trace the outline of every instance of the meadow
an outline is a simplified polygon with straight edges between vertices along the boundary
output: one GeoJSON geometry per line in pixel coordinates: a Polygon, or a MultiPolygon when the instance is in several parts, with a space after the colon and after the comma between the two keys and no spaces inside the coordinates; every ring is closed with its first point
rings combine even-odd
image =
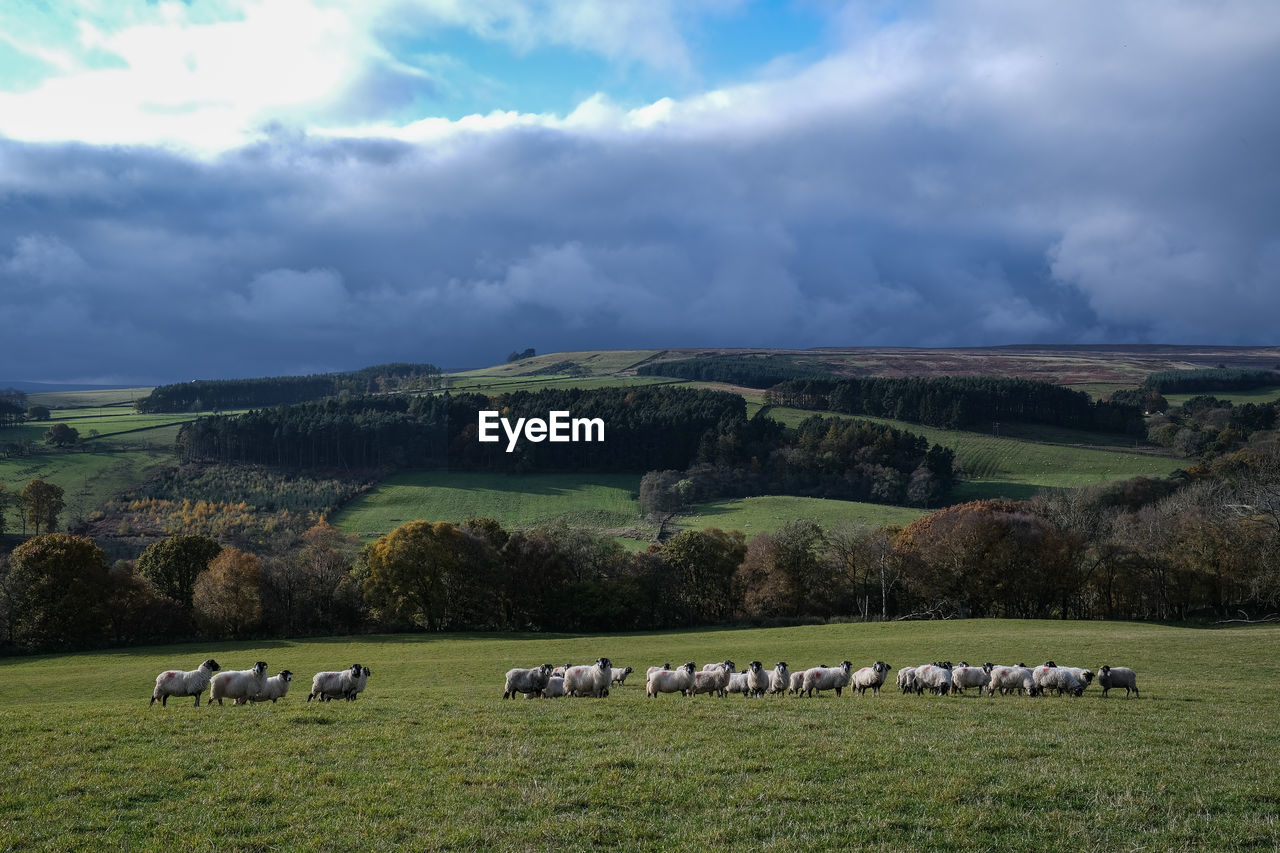
{"type": "Polygon", "coordinates": [[[317,850],[614,848],[700,850],[715,846],[770,849],[1273,850],[1280,841],[1280,792],[1273,758],[1280,745],[1280,667],[1270,652],[1280,641],[1277,625],[1213,630],[1124,623],[976,621],[853,624],[612,636],[412,635],[187,645],[0,660],[0,837],[7,848],[36,850],[204,848],[317,850]],[[1138,670],[1142,699],[1102,698],[1096,684],[1080,698],[902,696],[890,686],[881,696],[644,698],[642,672],[650,664],[727,658],[803,666],[849,659],[860,666],[881,658],[897,668],[940,658],[1082,665],[1127,664],[1138,670]],[[156,673],[170,667],[192,668],[211,655],[227,668],[246,668],[259,659],[297,674],[291,693],[277,705],[192,707],[189,699],[147,706],[156,673]],[[511,666],[589,661],[602,654],[639,670],[606,699],[502,700],[503,673],[511,666]],[[311,674],[359,661],[372,669],[367,692],[355,703],[306,703],[311,674]]]}

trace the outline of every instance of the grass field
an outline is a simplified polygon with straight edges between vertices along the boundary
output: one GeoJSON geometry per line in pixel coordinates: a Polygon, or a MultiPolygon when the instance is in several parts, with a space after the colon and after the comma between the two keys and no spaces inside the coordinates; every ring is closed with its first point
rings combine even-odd
{"type": "MultiPolygon", "coordinates": [[[[1189,464],[1186,460],[1131,452],[1053,443],[970,432],[945,430],[880,418],[863,418],[911,432],[956,450],[956,459],[968,478],[957,490],[956,498],[960,500],[1000,497],[1023,499],[1044,488],[1077,487],[1138,476],[1161,477],[1189,464]]],[[[766,414],[792,427],[815,413],[811,411],[774,407],[766,414]]],[[[1032,428],[1018,427],[1025,436],[1039,434],[1032,428]]],[[[1051,438],[1053,433],[1038,433],[1051,438]]]]}
{"type": "Polygon", "coordinates": [[[1167,401],[1173,406],[1180,406],[1194,397],[1207,395],[1236,404],[1252,403],[1256,404],[1273,402],[1280,398],[1280,387],[1259,388],[1246,391],[1229,391],[1169,394],[1164,395],[1167,401]]]}
{"type": "MultiPolygon", "coordinates": [[[[81,520],[108,500],[142,481],[157,467],[173,464],[172,437],[164,448],[139,448],[106,452],[58,452],[0,459],[0,480],[12,494],[18,494],[32,479],[42,479],[60,486],[64,491],[66,510],[61,514],[62,526],[81,520]]],[[[9,515],[10,532],[21,528],[14,508],[9,515]]]]}
{"type": "Polygon", "coordinates": [[[0,840],[12,849],[443,850],[642,849],[1105,850],[1271,850],[1280,838],[1280,792],[1273,758],[1280,745],[1280,667],[1268,650],[1280,644],[1280,627],[1202,630],[1117,623],[963,621],[853,625],[620,636],[412,635],[166,647],[0,661],[0,736],[5,784],[0,785],[0,840]],[[644,698],[642,671],[652,663],[725,659],[793,664],[888,661],[894,668],[936,659],[1128,664],[1138,670],[1143,699],[1101,698],[1096,685],[1081,698],[873,696],[644,698]],[[292,691],[279,705],[192,707],[189,700],[147,707],[155,674],[170,667],[192,668],[209,655],[235,670],[261,660],[297,673],[292,691]],[[504,701],[500,697],[507,667],[594,660],[599,654],[640,670],[604,700],[504,701]],[[368,690],[356,703],[306,703],[311,674],[356,662],[371,666],[368,690]]]}
{"type": "Polygon", "coordinates": [[[698,530],[708,527],[742,531],[749,537],[761,532],[773,532],[784,524],[798,520],[814,521],[826,531],[842,525],[858,525],[876,527],[891,525],[904,526],[924,514],[924,510],[912,508],[816,498],[781,496],[768,496],[715,501],[696,505],[689,514],[678,518],[678,528],[698,530]]]}

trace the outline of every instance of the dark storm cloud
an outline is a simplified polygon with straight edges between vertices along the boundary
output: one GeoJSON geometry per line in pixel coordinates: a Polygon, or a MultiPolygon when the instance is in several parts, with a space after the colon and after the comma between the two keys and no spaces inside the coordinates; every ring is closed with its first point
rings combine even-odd
{"type": "Polygon", "coordinates": [[[143,149],[0,143],[0,307],[9,333],[1,378],[168,380],[347,368],[391,360],[425,360],[449,366],[492,364],[513,349],[675,346],[974,345],[1040,341],[1274,342],[1273,318],[1280,315],[1280,127],[1267,88],[1280,74],[1276,17],[1266,5],[1183,6],[1155,21],[1138,17],[1148,6],[1117,4],[1104,14],[1026,13],[1006,4],[976,4],[951,17],[866,32],[851,18],[847,49],[796,75],[674,104],[661,122],[613,111],[592,122],[544,121],[448,133],[420,142],[321,139],[281,130],[259,144],[204,161],[143,149]]]}

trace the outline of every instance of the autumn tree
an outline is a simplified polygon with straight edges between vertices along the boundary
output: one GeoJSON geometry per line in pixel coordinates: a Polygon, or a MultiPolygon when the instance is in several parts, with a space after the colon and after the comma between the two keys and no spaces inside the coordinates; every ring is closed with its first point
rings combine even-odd
{"type": "Polygon", "coordinates": [[[448,522],[420,521],[407,522],[365,547],[363,555],[369,574],[364,583],[365,600],[379,619],[385,623],[414,626],[434,631],[469,626],[490,617],[491,603],[484,601],[486,582],[494,557],[480,538],[448,522]]]}
{"type": "Polygon", "coordinates": [[[224,547],[210,563],[208,568],[196,578],[192,599],[195,616],[202,629],[211,636],[236,638],[244,636],[261,624],[263,612],[261,598],[261,564],[258,556],[230,547],[224,547]]]}
{"type": "Polygon", "coordinates": [[[147,547],[138,558],[135,568],[139,573],[152,581],[161,593],[175,600],[188,612],[192,611],[194,589],[198,576],[208,568],[211,562],[222,551],[222,546],[212,539],[202,535],[178,534],[155,543],[147,547]]]}
{"type": "Polygon", "coordinates": [[[324,521],[320,521],[302,534],[301,547],[288,554],[266,561],[263,567],[264,605],[270,613],[272,623],[291,633],[310,630],[351,629],[358,618],[361,600],[359,586],[353,582],[351,571],[359,547],[356,537],[343,534],[324,521]]]}
{"type": "Polygon", "coordinates": [[[40,479],[36,479],[29,482],[24,488],[20,497],[20,503],[25,530],[26,524],[31,524],[35,534],[40,535],[42,525],[46,533],[54,531],[57,526],[57,518],[65,507],[64,490],[59,486],[40,479]]]}
{"type": "Polygon", "coordinates": [[[10,569],[6,584],[15,602],[13,633],[18,642],[32,647],[45,648],[75,647],[91,643],[101,637],[104,623],[104,606],[109,594],[110,583],[105,555],[89,538],[54,533],[36,536],[16,547],[10,558],[10,569]]]}
{"type": "Polygon", "coordinates": [[[761,534],[752,540],[737,575],[736,588],[740,590],[743,609],[749,616],[766,617],[831,616],[835,610],[831,600],[833,571],[820,560],[819,551],[824,539],[822,529],[811,521],[797,521],[784,525],[772,534],[761,534]]]}

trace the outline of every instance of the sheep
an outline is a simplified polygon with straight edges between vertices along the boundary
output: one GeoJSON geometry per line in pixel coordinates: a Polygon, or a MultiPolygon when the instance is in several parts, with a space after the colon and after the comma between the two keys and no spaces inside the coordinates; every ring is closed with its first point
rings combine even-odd
{"type": "Polygon", "coordinates": [[[632,667],[628,666],[623,669],[612,669],[611,683],[623,685],[627,676],[635,670],[632,667]]]}
{"type": "Polygon", "coordinates": [[[696,664],[691,661],[672,670],[660,669],[653,672],[649,675],[646,685],[646,697],[655,698],[660,693],[679,693],[684,694],[691,690],[693,684],[696,664]]]}
{"type": "Polygon", "coordinates": [[[987,691],[989,696],[993,696],[997,689],[1003,692],[1016,690],[1035,697],[1038,693],[1031,670],[1020,664],[1016,666],[993,666],[987,691]]]}
{"type": "Polygon", "coordinates": [[[851,682],[852,686],[857,689],[859,695],[865,695],[865,691],[869,688],[873,690],[873,695],[879,695],[881,686],[885,680],[887,673],[892,667],[883,661],[877,661],[872,666],[862,668],[853,674],[851,682]]]}
{"type": "Polygon", "coordinates": [[[764,669],[762,662],[757,660],[750,663],[745,674],[748,694],[757,697],[761,697],[768,691],[771,681],[772,673],[764,669]]]}
{"type": "Polygon", "coordinates": [[[1136,682],[1136,673],[1128,667],[1111,667],[1103,664],[1097,675],[1097,680],[1102,690],[1102,696],[1106,698],[1108,689],[1125,687],[1127,699],[1131,690],[1135,698],[1140,698],[1136,682]]]}
{"type": "Polygon", "coordinates": [[[837,696],[841,695],[841,690],[849,684],[852,674],[852,663],[846,659],[839,667],[829,667],[821,666],[808,669],[803,673],[802,691],[810,698],[815,690],[819,692],[829,689],[834,689],[837,696]]]}
{"type": "Polygon", "coordinates": [[[727,667],[730,672],[736,671],[736,665],[732,660],[727,659],[723,661],[707,664],[702,667],[702,672],[709,672],[714,671],[722,667],[727,667]]]}
{"type": "Polygon", "coordinates": [[[240,705],[250,702],[261,702],[270,701],[274,703],[287,694],[292,678],[292,672],[286,669],[266,680],[261,691],[254,696],[237,698],[235,704],[240,705]]]}
{"type": "Polygon", "coordinates": [[[362,667],[359,676],[354,681],[346,697],[347,701],[355,701],[360,693],[364,691],[367,685],[368,678],[371,673],[370,669],[367,665],[362,667]]]}
{"type": "Polygon", "coordinates": [[[786,662],[778,662],[775,667],[770,676],[769,685],[767,692],[771,694],[784,694],[788,692],[790,685],[791,676],[786,662]]]}
{"type": "Polygon", "coordinates": [[[575,666],[567,668],[564,678],[564,688],[567,696],[584,696],[589,695],[595,698],[607,697],[612,679],[612,663],[607,657],[600,657],[593,666],[575,666]]]}
{"type": "Polygon", "coordinates": [[[542,693],[544,698],[558,698],[565,696],[564,687],[564,677],[552,675],[548,680],[547,684],[542,693]]]}
{"type": "Polygon", "coordinates": [[[1051,661],[1033,670],[1033,681],[1038,692],[1042,695],[1049,691],[1056,691],[1060,696],[1062,692],[1070,693],[1075,696],[1081,695],[1083,688],[1080,683],[1067,668],[1056,666],[1051,661]]]}
{"type": "Polygon", "coordinates": [[[223,699],[248,699],[263,691],[267,678],[267,662],[258,660],[252,669],[239,671],[223,671],[214,675],[210,682],[210,706],[216,699],[219,705],[223,705],[223,699]]]}
{"type": "Polygon", "coordinates": [[[990,672],[994,665],[989,662],[980,667],[971,666],[964,662],[952,670],[952,691],[960,694],[966,689],[971,687],[980,689],[987,686],[990,680],[990,672]]]}
{"type": "Polygon", "coordinates": [[[727,693],[741,693],[744,697],[750,695],[751,691],[748,685],[748,671],[731,673],[726,690],[727,693]]]}
{"type": "Polygon", "coordinates": [[[909,692],[916,692],[918,688],[918,681],[916,677],[916,667],[912,666],[900,669],[896,681],[899,688],[904,695],[909,692]]]}
{"type": "Polygon", "coordinates": [[[1094,679],[1094,674],[1090,669],[1075,667],[1065,667],[1081,683],[1081,692],[1088,688],[1094,679]]]}
{"type": "Polygon", "coordinates": [[[792,693],[799,694],[802,690],[805,671],[801,670],[790,673],[787,693],[792,693]]]}
{"type": "Polygon", "coordinates": [[[536,667],[527,669],[521,668],[513,668],[506,673],[503,699],[513,698],[518,692],[528,696],[539,695],[544,690],[554,667],[550,664],[545,663],[536,667]]]}
{"type": "Polygon", "coordinates": [[[950,694],[953,684],[953,677],[950,662],[943,662],[923,665],[916,667],[915,675],[917,682],[917,692],[922,693],[926,688],[935,693],[942,695],[950,694]]]}
{"type": "Polygon", "coordinates": [[[660,666],[651,666],[647,669],[646,676],[646,680],[656,671],[671,671],[671,664],[667,662],[660,666]]]}
{"type": "Polygon", "coordinates": [[[727,689],[734,671],[734,664],[730,659],[720,664],[712,665],[713,669],[705,669],[694,674],[694,682],[690,691],[691,696],[707,693],[722,697],[727,696],[727,689]]]}
{"type": "Polygon", "coordinates": [[[210,658],[201,663],[197,669],[191,671],[167,670],[159,674],[156,678],[152,697],[149,706],[159,699],[165,708],[168,696],[195,697],[194,707],[199,707],[201,694],[208,686],[213,674],[222,669],[215,659],[210,658]]]}
{"type": "Polygon", "coordinates": [[[334,698],[347,696],[353,685],[361,676],[363,668],[359,663],[353,665],[349,669],[341,671],[328,671],[320,672],[313,676],[312,688],[307,701],[309,702],[314,698],[324,701],[328,701],[334,698]]]}
{"type": "Polygon", "coordinates": [[[565,664],[567,665],[555,667],[552,671],[551,676],[554,677],[559,677],[563,678],[566,670],[573,666],[572,664],[565,664]]]}

